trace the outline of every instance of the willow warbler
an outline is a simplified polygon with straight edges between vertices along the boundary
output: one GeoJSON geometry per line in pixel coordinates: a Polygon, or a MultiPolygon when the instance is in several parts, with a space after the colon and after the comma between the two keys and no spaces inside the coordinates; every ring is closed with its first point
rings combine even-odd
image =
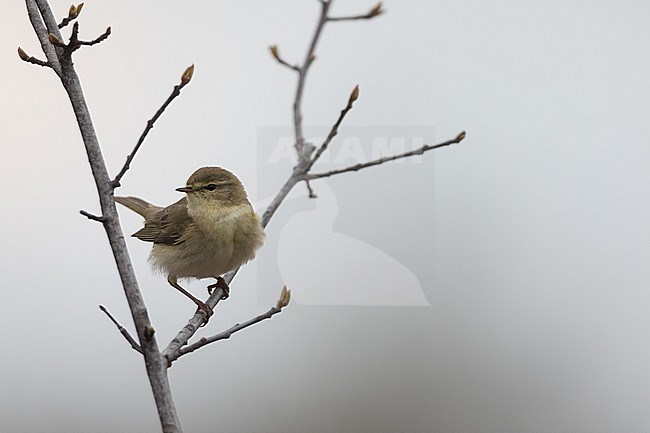
{"type": "Polygon", "coordinates": [[[263,244],[265,237],[260,218],[253,210],[241,181],[231,172],[220,167],[203,167],[194,172],[187,181],[186,186],[175,189],[186,194],[184,198],[165,208],[154,205],[142,199],[134,197],[115,197],[116,201],[144,217],[144,227],[132,235],[138,239],[153,243],[149,261],[153,269],[167,275],[169,284],[190,298],[210,318],[213,310],[178,284],[178,279],[190,279],[217,278],[217,284],[209,285],[209,290],[219,285],[228,297],[228,287],[220,276],[225,273],[240,266],[254,258],[256,252],[263,244]]]}

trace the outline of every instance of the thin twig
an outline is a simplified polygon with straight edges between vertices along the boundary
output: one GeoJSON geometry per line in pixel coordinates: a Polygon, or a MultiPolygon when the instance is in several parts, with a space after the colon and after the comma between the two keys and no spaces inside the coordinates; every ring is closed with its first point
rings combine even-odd
{"type": "Polygon", "coordinates": [[[346,106],[340,113],[339,117],[335,123],[332,127],[328,135],[315,154],[308,166],[308,171],[328,147],[331,141],[338,133],[338,129],[346,115],[352,108],[354,102],[358,99],[359,93],[359,86],[357,85],[353,90],[350,95],[348,102],[346,106]]]}
{"type": "Polygon", "coordinates": [[[145,128],[132,151],[127,157],[125,162],[122,168],[116,176],[111,182],[113,188],[119,187],[122,178],[128,170],[137,152],[156,121],[175,98],[179,96],[181,89],[187,85],[191,80],[194,69],[194,65],[192,65],[186,69],[182,76],[181,81],[178,85],[174,86],[172,93],[157,111],[152,118],[148,120],[145,128]]]}
{"type": "Polygon", "coordinates": [[[29,55],[20,47],[18,47],[18,54],[21,59],[22,60],[28,63],[30,63],[44,67],[51,67],[51,65],[47,62],[36,58],[29,55]]]}
{"type": "Polygon", "coordinates": [[[463,130],[456,138],[434,145],[425,145],[415,150],[387,157],[381,158],[364,163],[357,164],[352,166],[322,173],[310,173],[303,176],[301,180],[312,180],[331,176],[347,172],[356,171],[369,167],[382,164],[391,161],[416,155],[422,155],[424,152],[438,148],[461,142],[465,137],[465,133],[463,130]]]}
{"type": "Polygon", "coordinates": [[[306,144],[302,128],[302,99],[305,82],[307,74],[315,58],[315,50],[324,26],[327,21],[327,16],[331,1],[323,1],[321,4],[321,13],[303,63],[299,70],[299,76],[294,100],[293,109],[295,142],[295,147],[301,164],[307,164],[313,150],[313,148],[306,144]]]}
{"type": "Polygon", "coordinates": [[[68,44],[59,43],[64,49],[64,55],[70,56],[77,50],[82,46],[90,46],[95,45],[105,40],[110,36],[111,32],[111,27],[109,26],[103,34],[91,41],[87,41],[79,40],[78,36],[79,28],[79,22],[75,22],[72,31],[70,39],[68,44]]]}
{"type": "Polygon", "coordinates": [[[111,27],[109,26],[106,30],[105,32],[95,39],[91,41],[78,41],[79,45],[87,46],[91,46],[99,43],[107,39],[111,34],[111,27]]]}
{"type": "Polygon", "coordinates": [[[297,72],[300,72],[300,67],[296,65],[292,65],[287,62],[281,57],[279,53],[279,49],[277,45],[273,45],[269,47],[269,49],[273,57],[282,65],[288,68],[297,72]]]}
{"type": "Polygon", "coordinates": [[[99,307],[117,327],[119,331],[131,346],[135,350],[141,354],[143,353],[140,346],[130,334],[127,329],[124,328],[111,314],[102,304],[99,307]]]}
{"type": "Polygon", "coordinates": [[[66,26],[75,19],[73,18],[72,18],[69,16],[60,21],[62,22],[58,24],[58,28],[60,28],[60,29],[66,26]]]}
{"type": "Polygon", "coordinates": [[[264,320],[269,319],[276,314],[280,313],[284,307],[288,305],[290,301],[291,293],[285,286],[282,291],[280,298],[275,306],[271,308],[266,312],[255,317],[245,322],[236,324],[230,328],[218,334],[208,337],[203,337],[196,342],[181,348],[174,354],[168,358],[168,362],[171,363],[183,355],[193,352],[198,349],[212,343],[229,338],[235,333],[260,322],[264,320]]]}
{"type": "Polygon", "coordinates": [[[305,180],[305,182],[308,192],[308,197],[314,199],[318,198],[318,197],[315,193],[311,185],[309,180],[305,180]]]}
{"type": "Polygon", "coordinates": [[[104,223],[105,220],[103,216],[98,216],[88,212],[84,210],[79,210],[80,214],[86,217],[91,220],[98,221],[96,222],[104,223]]]}
{"type": "Polygon", "coordinates": [[[275,307],[273,307],[266,312],[250,320],[240,324],[237,324],[226,330],[218,334],[208,337],[203,337],[196,342],[187,346],[181,348],[177,351],[175,356],[168,358],[169,362],[171,363],[183,355],[190,353],[208,344],[221,340],[227,339],[236,332],[267,319],[280,312],[282,310],[275,307]]]}
{"type": "Polygon", "coordinates": [[[350,16],[336,17],[328,17],[327,20],[332,22],[341,21],[367,20],[375,17],[385,12],[382,8],[382,2],[378,2],[368,13],[364,14],[350,16]]]}

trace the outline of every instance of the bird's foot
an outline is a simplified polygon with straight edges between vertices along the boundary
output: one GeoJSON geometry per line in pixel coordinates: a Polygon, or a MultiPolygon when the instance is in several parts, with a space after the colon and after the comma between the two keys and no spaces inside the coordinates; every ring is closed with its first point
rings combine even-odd
{"type": "Polygon", "coordinates": [[[196,312],[202,311],[205,313],[206,317],[205,321],[199,326],[201,327],[206,326],[210,318],[214,313],[213,309],[208,305],[200,301],[195,304],[197,304],[197,308],[196,312]]]}
{"type": "Polygon", "coordinates": [[[208,286],[207,285],[208,292],[211,296],[215,288],[221,288],[223,292],[222,298],[221,299],[223,300],[228,299],[230,290],[229,286],[222,277],[217,277],[217,282],[208,286]]]}

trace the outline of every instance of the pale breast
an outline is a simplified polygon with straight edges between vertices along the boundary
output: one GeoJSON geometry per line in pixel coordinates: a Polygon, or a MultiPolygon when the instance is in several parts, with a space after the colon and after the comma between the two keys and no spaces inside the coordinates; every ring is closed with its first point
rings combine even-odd
{"type": "Polygon", "coordinates": [[[259,217],[255,214],[249,204],[234,207],[225,212],[213,212],[209,210],[205,212],[194,212],[192,216],[194,223],[183,236],[182,242],[176,245],[155,244],[150,255],[150,262],[154,268],[170,276],[174,276],[178,278],[200,278],[216,277],[253,259],[256,251],[264,241],[264,234],[259,221],[259,217]]]}

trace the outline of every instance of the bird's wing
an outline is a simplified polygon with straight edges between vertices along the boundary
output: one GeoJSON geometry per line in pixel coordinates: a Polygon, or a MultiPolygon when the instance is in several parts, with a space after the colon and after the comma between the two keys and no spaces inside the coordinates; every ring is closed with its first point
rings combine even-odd
{"type": "Polygon", "coordinates": [[[187,200],[184,198],[177,202],[161,210],[145,221],[145,226],[132,236],[144,241],[170,245],[177,245],[183,242],[182,236],[191,224],[193,224],[191,217],[189,217],[187,209],[187,200]]]}

